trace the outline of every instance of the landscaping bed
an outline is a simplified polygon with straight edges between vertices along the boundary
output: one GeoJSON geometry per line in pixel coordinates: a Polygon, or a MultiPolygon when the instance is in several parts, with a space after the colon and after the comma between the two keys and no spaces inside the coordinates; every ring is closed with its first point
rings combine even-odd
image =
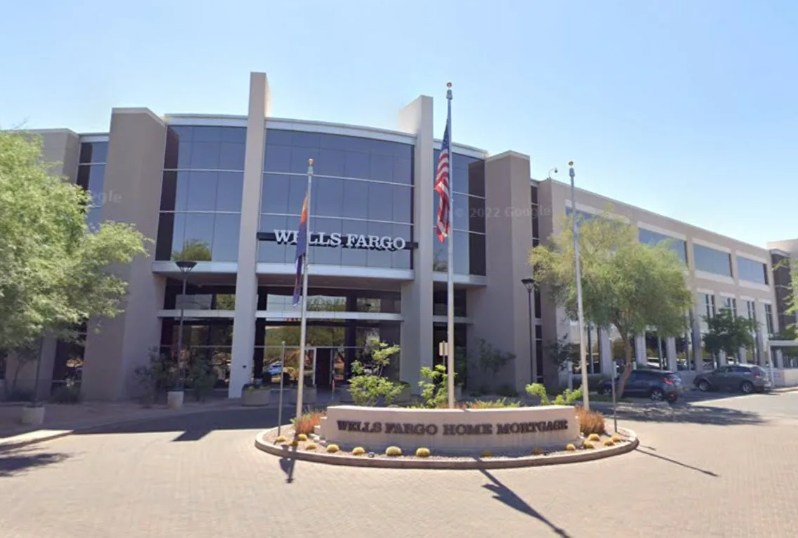
{"type": "Polygon", "coordinates": [[[437,454],[431,451],[422,452],[429,455],[418,456],[414,453],[397,453],[389,448],[383,451],[371,451],[357,447],[346,447],[329,444],[313,435],[296,435],[292,425],[282,426],[279,437],[276,428],[260,433],[256,440],[256,447],[275,456],[328,464],[369,467],[462,469],[520,467],[569,463],[599,459],[625,453],[634,449],[638,443],[636,434],[630,430],[620,429],[619,434],[598,434],[598,440],[589,441],[589,436],[574,444],[570,450],[565,448],[543,451],[532,448],[525,450],[509,450],[491,453],[457,454],[437,454]]]}

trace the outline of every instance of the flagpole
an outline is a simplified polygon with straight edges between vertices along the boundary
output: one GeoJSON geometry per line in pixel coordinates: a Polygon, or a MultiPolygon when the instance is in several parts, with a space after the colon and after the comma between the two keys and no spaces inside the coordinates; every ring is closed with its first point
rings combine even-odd
{"type": "Polygon", "coordinates": [[[454,301],[453,268],[454,261],[453,252],[454,235],[453,218],[454,211],[453,204],[454,197],[453,192],[453,163],[451,117],[452,96],[451,83],[447,83],[447,89],[449,144],[449,193],[448,252],[447,275],[447,373],[448,408],[454,408],[454,379],[455,375],[454,366],[454,301]]]}
{"type": "Polygon", "coordinates": [[[311,193],[313,170],[313,159],[308,159],[307,200],[308,204],[306,225],[305,244],[305,253],[303,257],[303,272],[301,306],[300,337],[299,371],[297,391],[296,414],[296,423],[298,424],[302,414],[303,391],[304,385],[304,368],[306,348],[306,336],[307,322],[306,317],[307,301],[308,279],[308,264],[310,237],[311,203],[311,193]]]}
{"type": "Polygon", "coordinates": [[[585,344],[584,321],[582,291],[581,272],[579,250],[576,201],[575,196],[575,172],[573,166],[573,160],[569,164],[569,174],[571,181],[571,195],[572,217],[575,263],[575,273],[577,297],[577,310],[579,337],[579,343],[581,382],[584,409],[590,410],[589,402],[585,344]]]}

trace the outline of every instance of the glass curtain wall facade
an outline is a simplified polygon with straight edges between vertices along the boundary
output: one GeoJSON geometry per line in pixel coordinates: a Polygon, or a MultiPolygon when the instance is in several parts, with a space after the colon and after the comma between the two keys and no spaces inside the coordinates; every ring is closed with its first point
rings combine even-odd
{"type": "Polygon", "coordinates": [[[156,250],[156,260],[188,259],[202,261],[216,261],[229,262],[237,260],[243,180],[246,129],[242,127],[186,126],[170,126],[167,132],[159,226],[156,250]]]}
{"type": "MultiPolygon", "coordinates": [[[[484,160],[454,153],[453,160],[451,186],[452,194],[452,212],[454,244],[454,265],[453,272],[457,274],[485,276],[486,270],[485,219],[491,215],[486,215],[485,192],[485,165],[484,160]]],[[[433,237],[433,271],[446,272],[448,261],[448,237],[443,243],[438,240],[435,224],[439,207],[440,198],[436,193],[433,197],[433,228],[430,233],[433,237]]],[[[434,150],[434,169],[437,169],[440,151],[434,150]]]]}
{"type": "MultiPolygon", "coordinates": [[[[76,184],[91,194],[92,201],[87,216],[87,222],[91,228],[96,228],[99,224],[101,219],[102,205],[106,202],[103,190],[104,176],[108,150],[108,142],[81,142],[80,149],[78,171],[76,184]]],[[[109,193],[110,197],[114,193],[109,193]]]]}
{"type": "MultiPolygon", "coordinates": [[[[314,233],[337,234],[356,234],[368,236],[403,238],[409,245],[413,240],[413,146],[409,144],[348,136],[285,130],[267,129],[259,231],[269,233],[278,230],[296,231],[307,186],[308,159],[314,159],[314,177],[310,206],[311,228],[314,233]]],[[[412,250],[408,248],[396,251],[384,250],[309,246],[309,262],[315,264],[377,268],[412,269],[412,250]]],[[[259,245],[259,262],[294,263],[295,245],[263,241],[259,245]]]]}
{"type": "MultiPolygon", "coordinates": [[[[333,314],[341,312],[364,314],[397,314],[401,312],[401,296],[400,292],[308,287],[308,311],[311,316],[307,323],[307,346],[316,348],[317,369],[313,378],[315,385],[326,387],[331,381],[330,373],[334,370],[339,382],[349,377],[353,360],[368,361],[366,350],[368,339],[375,337],[389,344],[399,344],[401,322],[389,320],[347,319],[336,318],[333,314]],[[324,319],[324,312],[331,314],[329,319],[324,319]]],[[[300,345],[300,332],[299,313],[292,305],[293,288],[282,286],[261,286],[258,293],[258,308],[266,317],[259,317],[256,324],[254,368],[253,375],[255,379],[262,379],[267,382],[273,377],[269,372],[280,360],[283,343],[292,350],[300,345]],[[294,317],[287,317],[285,313],[293,313],[294,317]]],[[[398,375],[398,369],[394,369],[389,375],[398,375]]],[[[295,377],[291,377],[289,382],[296,382],[295,377]]]]}

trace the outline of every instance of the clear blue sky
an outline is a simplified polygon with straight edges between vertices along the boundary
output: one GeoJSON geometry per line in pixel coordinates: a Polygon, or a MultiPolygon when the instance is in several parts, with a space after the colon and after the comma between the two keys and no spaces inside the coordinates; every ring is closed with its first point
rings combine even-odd
{"type": "Polygon", "coordinates": [[[266,71],[270,78],[275,116],[396,128],[396,111],[421,93],[436,97],[436,137],[443,135],[445,82],[454,82],[453,140],[496,153],[510,149],[531,155],[532,177],[544,178],[551,167],[560,166],[562,181],[567,160],[576,160],[578,183],[587,189],[755,244],[798,236],[796,157],[798,153],[798,30],[798,3],[793,0],[628,0],[624,1],[524,0],[386,0],[134,1],[45,0],[9,3],[0,21],[0,126],[67,127],[80,132],[107,131],[111,106],[147,106],[157,113],[246,114],[249,71],[266,71]]]}

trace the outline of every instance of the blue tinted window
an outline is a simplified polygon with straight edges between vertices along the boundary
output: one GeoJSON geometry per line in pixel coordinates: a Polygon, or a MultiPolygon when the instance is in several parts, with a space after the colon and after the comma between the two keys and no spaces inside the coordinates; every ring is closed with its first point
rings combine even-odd
{"type": "MultiPolygon", "coordinates": [[[[479,159],[454,153],[453,157],[453,165],[451,170],[452,176],[452,192],[469,194],[475,196],[485,196],[485,185],[484,160],[479,159]]],[[[440,150],[434,150],[434,159],[433,170],[436,171],[440,154],[440,150]]]]}
{"type": "Polygon", "coordinates": [[[680,239],[674,238],[655,232],[643,228],[639,228],[639,241],[644,244],[654,246],[658,244],[668,242],[668,248],[674,251],[682,261],[686,263],[686,242],[680,239]]]}
{"type": "Polygon", "coordinates": [[[234,261],[237,257],[241,201],[243,190],[243,173],[245,154],[246,128],[211,126],[169,126],[167,130],[158,238],[156,245],[156,260],[170,259],[177,253],[198,260],[234,261]]]}
{"type": "Polygon", "coordinates": [[[107,159],[108,142],[85,142],[81,144],[79,160],[80,164],[99,163],[106,163],[107,159]]]}
{"type": "Polygon", "coordinates": [[[724,252],[700,245],[694,243],[693,247],[695,270],[703,271],[719,275],[731,277],[731,257],[729,253],[724,252]]]}
{"type": "MultiPolygon", "coordinates": [[[[334,233],[400,237],[412,243],[412,187],[412,173],[413,145],[331,134],[268,129],[266,137],[261,212],[261,232],[277,229],[295,230],[306,190],[308,158],[314,159],[314,177],[310,210],[310,228],[313,233],[334,233]],[[281,219],[278,215],[291,215],[281,219]]],[[[311,246],[309,255],[311,263],[409,269],[412,265],[412,249],[400,252],[311,246]]],[[[280,263],[291,263],[295,247],[276,246],[274,242],[264,241],[260,245],[259,260],[280,263]]]]}
{"type": "Polygon", "coordinates": [[[764,263],[740,256],[737,256],[737,261],[738,277],[742,280],[762,284],[768,284],[767,273],[767,267],[764,263]]]}

